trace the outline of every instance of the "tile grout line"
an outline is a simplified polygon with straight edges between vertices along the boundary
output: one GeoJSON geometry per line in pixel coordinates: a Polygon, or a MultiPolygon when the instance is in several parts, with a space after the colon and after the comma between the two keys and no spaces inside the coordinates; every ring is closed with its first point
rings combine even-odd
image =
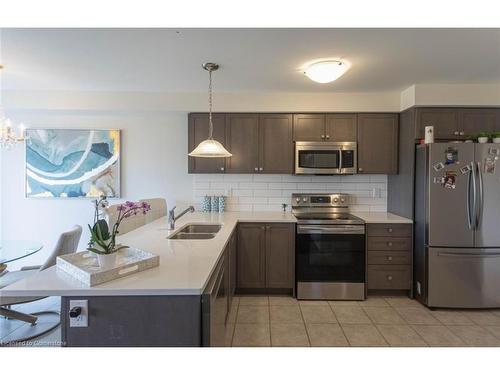
{"type": "Polygon", "coordinates": [[[346,340],[347,344],[348,342],[349,347],[353,347],[353,346],[347,336],[344,330],[340,321],[341,320],[338,320],[337,316],[333,307],[329,302],[330,301],[327,301],[328,305],[332,311],[338,324],[343,335],[346,340]]]}
{"type": "Polygon", "coordinates": [[[267,297],[268,314],[269,320],[269,324],[268,322],[269,328],[269,333],[270,343],[270,347],[273,347],[272,338],[272,334],[271,329],[272,331],[271,322],[271,308],[270,299],[268,295],[267,297]]]}
{"type": "Polygon", "coordinates": [[[235,331],[236,330],[237,320],[239,309],[240,303],[240,299],[238,296],[238,303],[236,307],[236,314],[234,324],[233,333],[232,331],[230,346],[228,347],[233,347],[233,343],[235,331]]]}
{"type": "Polygon", "coordinates": [[[387,347],[392,347],[392,346],[385,337],[379,329],[372,318],[367,313],[363,307],[361,307],[362,312],[366,315],[369,320],[379,334],[387,345],[389,346],[387,347]]]}
{"type": "Polygon", "coordinates": [[[304,317],[300,303],[301,302],[297,302],[302,319],[302,323],[303,323],[307,338],[309,343],[309,347],[312,347],[311,341],[309,335],[304,317]]]}

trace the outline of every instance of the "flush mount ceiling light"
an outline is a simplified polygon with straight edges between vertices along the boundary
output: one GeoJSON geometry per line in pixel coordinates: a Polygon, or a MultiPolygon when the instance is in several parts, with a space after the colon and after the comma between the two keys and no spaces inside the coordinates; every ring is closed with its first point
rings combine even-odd
{"type": "Polygon", "coordinates": [[[190,153],[187,155],[194,157],[214,158],[217,157],[230,157],[233,155],[227,151],[222,144],[213,138],[212,108],[212,72],[217,70],[219,67],[219,65],[215,63],[208,63],[203,64],[203,68],[209,72],[209,128],[208,139],[203,141],[190,153]]]}
{"type": "Polygon", "coordinates": [[[319,83],[328,83],[334,81],[340,77],[350,68],[350,64],[346,61],[334,60],[328,60],[326,61],[320,61],[312,64],[307,67],[304,72],[305,75],[312,80],[319,83]]]}

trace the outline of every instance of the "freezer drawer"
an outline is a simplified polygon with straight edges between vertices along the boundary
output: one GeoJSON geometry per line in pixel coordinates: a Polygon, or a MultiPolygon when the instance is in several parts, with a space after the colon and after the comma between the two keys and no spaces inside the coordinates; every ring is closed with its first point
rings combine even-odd
{"type": "Polygon", "coordinates": [[[433,307],[464,308],[500,308],[500,248],[493,249],[463,248],[429,248],[428,285],[428,306],[433,307]]]}

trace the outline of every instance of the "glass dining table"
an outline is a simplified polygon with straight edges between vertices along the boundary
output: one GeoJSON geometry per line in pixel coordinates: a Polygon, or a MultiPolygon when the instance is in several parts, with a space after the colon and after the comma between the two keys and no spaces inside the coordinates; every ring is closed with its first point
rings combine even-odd
{"type": "Polygon", "coordinates": [[[31,255],[35,254],[43,248],[42,244],[38,242],[21,240],[6,240],[0,242],[0,275],[7,267],[7,263],[24,258],[31,255]]]}

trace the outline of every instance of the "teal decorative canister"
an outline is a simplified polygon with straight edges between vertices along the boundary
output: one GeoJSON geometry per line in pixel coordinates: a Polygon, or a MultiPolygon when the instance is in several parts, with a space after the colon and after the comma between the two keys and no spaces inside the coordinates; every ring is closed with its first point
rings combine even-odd
{"type": "Polygon", "coordinates": [[[202,212],[210,212],[211,210],[211,197],[207,195],[205,196],[204,196],[201,204],[201,208],[202,212]]]}
{"type": "Polygon", "coordinates": [[[217,196],[212,196],[211,201],[211,211],[214,212],[218,212],[219,208],[219,197],[217,196]]]}
{"type": "Polygon", "coordinates": [[[226,197],[224,196],[220,196],[219,199],[218,211],[219,213],[223,213],[225,211],[226,201],[226,197]]]}

